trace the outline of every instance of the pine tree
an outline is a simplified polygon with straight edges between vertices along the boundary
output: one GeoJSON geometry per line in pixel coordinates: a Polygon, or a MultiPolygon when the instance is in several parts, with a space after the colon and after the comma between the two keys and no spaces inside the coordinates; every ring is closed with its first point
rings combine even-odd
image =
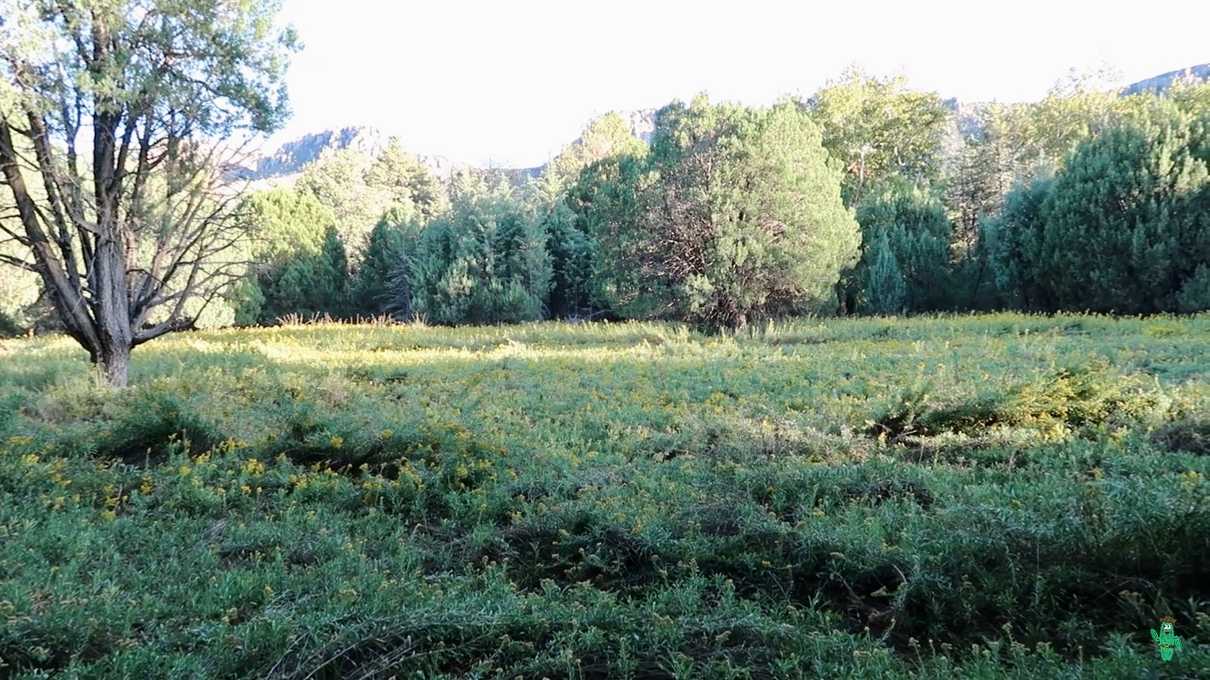
{"type": "Polygon", "coordinates": [[[586,216],[595,220],[590,232],[599,247],[616,310],[625,315],[675,317],[709,327],[739,328],[757,320],[797,311],[831,311],[836,308],[835,287],[841,271],[855,262],[860,238],[858,226],[840,198],[840,173],[830,165],[817,128],[800,108],[790,103],[764,109],[711,104],[702,96],[689,105],[674,104],[659,111],[650,153],[642,159],[622,157],[615,164],[596,166],[603,181],[592,189],[586,216]]]}
{"type": "Polygon", "coordinates": [[[371,232],[366,251],[359,265],[350,290],[352,307],[358,315],[372,317],[388,314],[404,317],[408,316],[410,303],[405,303],[401,309],[399,303],[408,297],[399,298],[398,290],[409,287],[407,281],[399,278],[402,266],[413,249],[421,228],[421,223],[414,213],[402,209],[389,210],[371,232]]]}
{"type": "Polygon", "coordinates": [[[1048,179],[1039,179],[1030,184],[1019,186],[1008,194],[1000,214],[983,222],[981,229],[996,286],[1002,299],[1010,306],[1030,310],[1051,310],[1055,307],[1049,274],[1042,268],[1041,251],[1045,222],[1045,204],[1051,192],[1053,182],[1048,179]]]}
{"type": "Polygon", "coordinates": [[[897,314],[906,310],[909,294],[905,278],[897,259],[888,233],[884,231],[878,234],[867,250],[868,266],[863,269],[861,277],[862,296],[859,303],[862,310],[874,314],[897,314]]]}
{"type": "Polygon", "coordinates": [[[899,182],[889,182],[867,194],[857,211],[857,219],[862,228],[863,240],[867,245],[851,279],[864,294],[865,304],[858,300],[857,311],[883,313],[885,309],[870,310],[867,305],[870,298],[865,271],[874,266],[876,258],[884,256],[872,246],[879,243],[890,249],[902,283],[902,299],[896,299],[897,311],[935,311],[954,305],[951,292],[953,275],[950,259],[950,248],[954,230],[940,201],[918,188],[899,182]]]}
{"type": "Polygon", "coordinates": [[[1045,207],[1045,224],[1036,267],[1045,274],[1056,308],[1135,313],[1174,311],[1179,307],[1177,295],[1200,267],[1210,259],[1210,117],[1195,118],[1168,101],[1156,101],[1151,109],[1080,145],[1056,178],[1045,207]]]}
{"type": "Polygon", "coordinates": [[[451,188],[451,207],[449,212],[435,220],[421,233],[409,262],[412,307],[415,314],[432,322],[445,324],[514,322],[541,319],[545,314],[552,273],[544,227],[503,181],[490,189],[480,174],[464,173],[456,177],[451,188]]]}

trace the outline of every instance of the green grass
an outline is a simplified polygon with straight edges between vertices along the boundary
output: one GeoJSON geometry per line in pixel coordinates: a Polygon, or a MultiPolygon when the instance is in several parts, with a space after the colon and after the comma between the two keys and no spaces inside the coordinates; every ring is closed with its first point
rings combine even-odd
{"type": "Polygon", "coordinates": [[[902,677],[1207,677],[1210,661],[1210,317],[1134,319],[1006,315],[792,322],[736,337],[707,337],[676,325],[642,324],[446,328],[332,325],[204,332],[166,338],[136,349],[128,391],[99,389],[81,351],[62,338],[0,341],[0,676],[33,677],[677,677],[681,678],[902,677]],[[1173,616],[1185,650],[1163,665],[1147,633],[1165,615],[1173,616]]]}

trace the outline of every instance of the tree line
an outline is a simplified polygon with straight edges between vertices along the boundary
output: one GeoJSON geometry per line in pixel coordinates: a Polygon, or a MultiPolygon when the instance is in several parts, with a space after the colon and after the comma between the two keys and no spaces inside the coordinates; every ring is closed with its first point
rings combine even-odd
{"type": "Polygon", "coordinates": [[[256,264],[232,296],[237,323],[264,324],[289,316],[418,318],[440,324],[519,322],[547,318],[669,318],[711,327],[738,328],[760,320],[795,313],[898,314],[1012,308],[1044,312],[1068,310],[1119,313],[1193,312],[1210,308],[1210,141],[1210,86],[1186,84],[1165,94],[1122,97],[1085,80],[1059,85],[1042,102],[961,111],[935,94],[913,91],[901,81],[850,72],[810,97],[758,109],[700,98],[658,110],[650,144],[633,136],[623,117],[612,113],[594,121],[534,179],[520,186],[491,171],[461,171],[443,183],[394,141],[375,159],[350,150],[326,153],[292,186],[253,195],[246,204],[256,264]]]}

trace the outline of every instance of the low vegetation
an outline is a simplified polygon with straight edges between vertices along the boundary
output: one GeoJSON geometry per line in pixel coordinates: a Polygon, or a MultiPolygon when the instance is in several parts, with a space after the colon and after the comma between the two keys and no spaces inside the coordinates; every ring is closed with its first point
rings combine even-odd
{"type": "Polygon", "coordinates": [[[99,387],[83,353],[66,337],[0,341],[0,675],[19,677],[604,677],[1077,677],[1204,676],[1210,672],[1210,597],[1209,318],[996,315],[797,321],[708,336],[679,325],[547,323],[509,327],[299,326],[177,334],[136,353],[127,391],[99,387]],[[1161,616],[1173,616],[1185,649],[1162,667],[1147,632],[1161,616]]]}

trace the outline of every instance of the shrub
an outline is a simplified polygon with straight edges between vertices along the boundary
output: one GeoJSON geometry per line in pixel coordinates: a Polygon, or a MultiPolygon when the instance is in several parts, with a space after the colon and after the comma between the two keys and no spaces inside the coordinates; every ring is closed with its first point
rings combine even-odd
{"type": "Polygon", "coordinates": [[[198,415],[187,405],[169,395],[148,391],[139,393],[129,400],[120,403],[115,412],[111,414],[109,423],[95,440],[92,449],[97,457],[119,459],[128,463],[137,463],[152,459],[158,460],[167,456],[177,447],[200,452],[208,451],[223,438],[215,431],[214,426],[198,415]]]}
{"type": "Polygon", "coordinates": [[[1154,433],[1152,438],[1158,444],[1171,451],[1178,451],[1202,455],[1210,455],[1210,420],[1191,418],[1181,419],[1163,426],[1154,433]]]}
{"type": "Polygon", "coordinates": [[[1061,368],[1015,386],[1001,394],[967,401],[946,403],[935,397],[931,386],[915,387],[898,396],[870,425],[870,434],[898,437],[909,435],[930,436],[946,433],[956,433],[977,436],[996,426],[1024,428],[1059,437],[1072,433],[1092,437],[1106,428],[1154,421],[1165,415],[1168,402],[1162,395],[1136,378],[1114,374],[1103,363],[1069,368],[1061,368]]]}
{"type": "Polygon", "coordinates": [[[1187,313],[1194,313],[1204,311],[1210,311],[1210,264],[1200,264],[1192,275],[1185,283],[1177,295],[1177,303],[1179,311],[1187,313]]]}
{"type": "Polygon", "coordinates": [[[0,310],[0,338],[9,338],[16,337],[21,334],[23,330],[16,320],[11,316],[2,310],[0,310]]]}

